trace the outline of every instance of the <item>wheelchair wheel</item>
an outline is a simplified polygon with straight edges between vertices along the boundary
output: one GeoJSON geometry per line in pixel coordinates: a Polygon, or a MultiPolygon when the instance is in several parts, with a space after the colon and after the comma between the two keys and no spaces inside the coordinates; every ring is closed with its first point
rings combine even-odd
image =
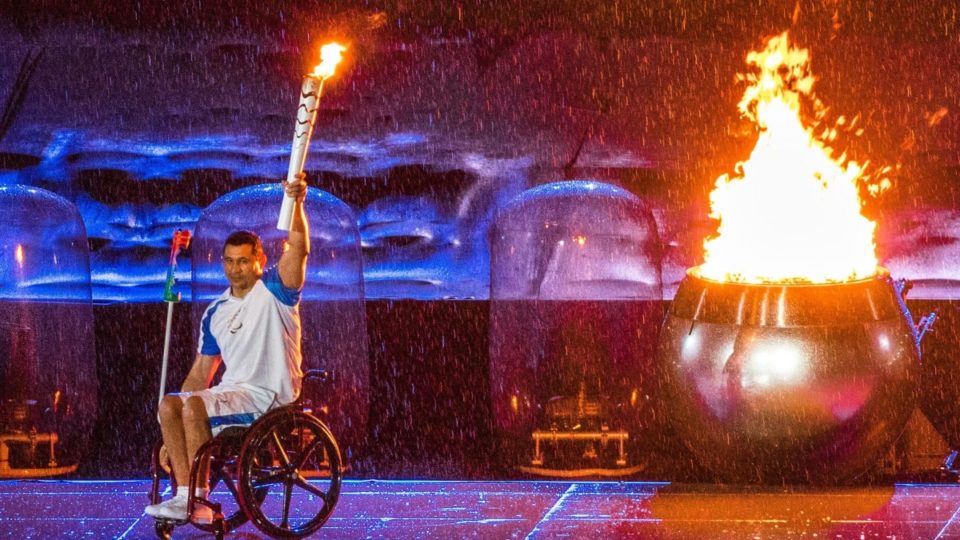
{"type": "Polygon", "coordinates": [[[265,534],[274,537],[303,537],[311,534],[324,525],[338,501],[342,478],[341,459],[337,444],[326,425],[312,415],[294,407],[276,409],[262,417],[249,430],[239,456],[239,483],[240,503],[252,523],[265,534]],[[258,490],[270,490],[266,499],[257,500],[258,490]]]}
{"type": "Polygon", "coordinates": [[[170,540],[174,529],[174,525],[172,523],[160,521],[155,521],[155,532],[158,538],[162,540],[170,540]]]}
{"type": "MultiPolygon", "coordinates": [[[[206,455],[210,461],[207,483],[211,493],[210,499],[213,500],[213,493],[222,483],[232,496],[231,500],[218,497],[224,517],[223,533],[235,530],[248,520],[240,504],[236,471],[239,451],[245,428],[229,428],[203,445],[197,452],[206,455]]],[[[190,485],[196,486],[205,484],[200,479],[201,468],[195,462],[191,469],[190,485]]],[[[204,524],[200,523],[192,523],[196,528],[217,535],[217,523],[204,524]]],[[[253,499],[259,502],[263,501],[269,491],[265,488],[254,490],[253,499]]]]}

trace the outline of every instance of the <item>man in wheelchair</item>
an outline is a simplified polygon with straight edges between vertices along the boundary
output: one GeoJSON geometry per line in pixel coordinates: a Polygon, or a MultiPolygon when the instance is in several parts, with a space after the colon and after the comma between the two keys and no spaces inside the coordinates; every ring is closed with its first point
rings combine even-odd
{"type": "MultiPolygon", "coordinates": [[[[301,379],[301,326],[299,312],[300,293],[305,280],[306,262],[310,249],[307,219],[303,210],[307,184],[301,176],[300,182],[285,185],[286,194],[295,199],[292,224],[288,233],[285,251],[275,266],[265,269],[267,259],[258,235],[248,231],[233,232],[225,241],[222,260],[224,273],[231,286],[208,306],[203,314],[197,356],[179,392],[165,395],[159,406],[159,418],[163,440],[178,490],[171,499],[147,506],[144,512],[156,518],[179,521],[187,520],[189,475],[193,457],[203,444],[226,427],[250,425],[257,418],[272,408],[294,402],[300,393],[301,379]],[[209,387],[221,361],[225,368],[220,384],[209,387]]],[[[203,505],[195,505],[192,520],[199,523],[211,523],[213,510],[203,505]]],[[[197,486],[198,494],[206,498],[208,487],[197,486]]]]}

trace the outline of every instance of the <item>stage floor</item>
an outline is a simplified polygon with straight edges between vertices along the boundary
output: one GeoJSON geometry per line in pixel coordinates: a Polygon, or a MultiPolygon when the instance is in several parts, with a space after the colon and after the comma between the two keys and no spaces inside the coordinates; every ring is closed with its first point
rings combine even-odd
{"type": "MultiPolygon", "coordinates": [[[[960,484],[912,484],[834,489],[770,489],[642,482],[517,481],[511,482],[403,481],[347,480],[334,514],[318,536],[340,539],[381,538],[484,538],[596,538],[690,539],[791,538],[853,539],[883,538],[908,540],[960,538],[960,484]]],[[[8,538],[107,538],[140,539],[155,538],[152,519],[142,513],[150,483],[145,480],[122,481],[0,481],[0,536],[8,538]]],[[[249,539],[264,537],[248,523],[227,537],[249,539]]],[[[187,525],[176,530],[174,538],[198,538],[204,533],[187,525]]]]}

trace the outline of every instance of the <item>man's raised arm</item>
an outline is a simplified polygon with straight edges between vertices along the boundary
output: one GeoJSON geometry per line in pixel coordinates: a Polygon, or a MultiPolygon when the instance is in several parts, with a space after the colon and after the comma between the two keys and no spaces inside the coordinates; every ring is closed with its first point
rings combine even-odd
{"type": "Polygon", "coordinates": [[[309,228],[303,205],[307,190],[304,173],[301,173],[300,181],[294,184],[284,183],[286,194],[294,199],[293,218],[288,234],[286,248],[278,263],[279,276],[284,286],[293,289],[300,289],[305,280],[307,257],[310,251],[309,228]]]}

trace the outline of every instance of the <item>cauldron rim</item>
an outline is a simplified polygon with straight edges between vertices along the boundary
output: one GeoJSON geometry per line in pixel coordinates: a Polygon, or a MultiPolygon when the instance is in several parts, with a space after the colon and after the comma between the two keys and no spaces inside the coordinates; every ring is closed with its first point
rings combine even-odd
{"type": "Polygon", "coordinates": [[[895,286],[886,269],[878,267],[875,276],[861,280],[832,283],[780,283],[760,284],[736,282],[722,282],[701,277],[696,266],[688,270],[675,295],[669,311],[672,316],[699,322],[745,326],[807,327],[839,327],[873,321],[903,319],[903,307],[895,286]]]}
{"type": "Polygon", "coordinates": [[[729,286],[737,286],[747,288],[763,288],[780,287],[796,289],[801,288],[830,288],[840,286],[846,286],[870,283],[879,280],[885,281],[891,279],[888,269],[878,265],[874,274],[870,276],[855,280],[847,281],[813,282],[799,281],[771,282],[757,283],[737,281],[721,281],[703,276],[700,272],[701,265],[697,265],[687,269],[685,276],[689,278],[701,281],[712,285],[729,286]]]}

